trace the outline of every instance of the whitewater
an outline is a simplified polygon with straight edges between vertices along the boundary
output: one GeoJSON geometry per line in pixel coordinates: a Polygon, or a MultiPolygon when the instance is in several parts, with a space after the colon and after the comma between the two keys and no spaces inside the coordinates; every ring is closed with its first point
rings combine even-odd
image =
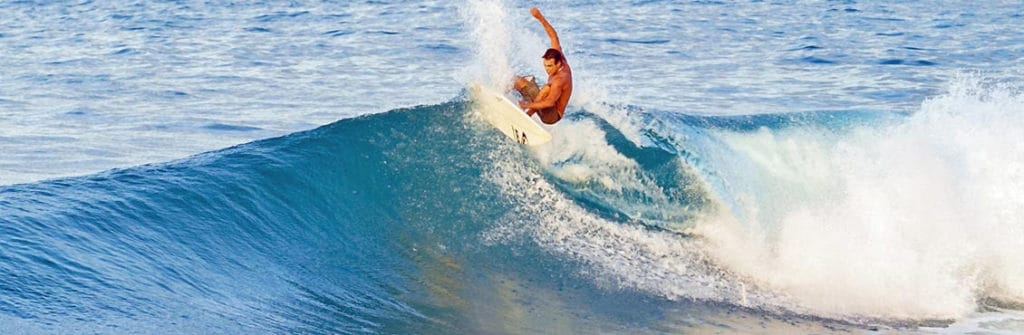
{"type": "Polygon", "coordinates": [[[100,333],[104,334],[451,333],[523,334],[806,333],[1024,333],[1024,85],[1024,38],[1016,31],[1024,14],[1020,3],[887,4],[863,2],[540,2],[466,0],[462,1],[225,4],[188,2],[55,4],[28,2],[0,3],[0,79],[0,332],[7,334],[100,333]],[[576,82],[566,119],[549,128],[555,141],[535,149],[517,145],[486,124],[465,89],[473,81],[503,88],[515,73],[543,74],[539,59],[547,45],[543,31],[529,15],[530,6],[539,6],[559,32],[576,82]]]}

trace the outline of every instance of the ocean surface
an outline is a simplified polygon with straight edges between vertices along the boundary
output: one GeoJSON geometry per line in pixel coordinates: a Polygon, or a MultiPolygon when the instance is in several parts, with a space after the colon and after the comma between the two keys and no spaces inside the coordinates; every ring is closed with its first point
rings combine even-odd
{"type": "Polygon", "coordinates": [[[801,333],[1024,334],[1024,3],[1017,1],[498,1],[221,1],[4,1],[0,8],[0,334],[614,334],[801,333]],[[564,121],[548,128],[556,139],[538,148],[519,146],[485,123],[465,90],[473,82],[502,88],[515,73],[543,75],[540,59],[548,40],[528,9],[539,6],[557,30],[574,73],[575,90],[564,121]]]}

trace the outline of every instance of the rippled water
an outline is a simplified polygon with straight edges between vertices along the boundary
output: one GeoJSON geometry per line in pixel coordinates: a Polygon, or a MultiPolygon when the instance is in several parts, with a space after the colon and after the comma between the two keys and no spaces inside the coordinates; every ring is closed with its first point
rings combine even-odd
{"type": "MultiPolygon", "coordinates": [[[[85,2],[72,4],[20,1],[0,4],[0,51],[6,56],[0,71],[0,153],[0,183],[8,184],[165,160],[255,139],[309,128],[342,118],[452,99],[462,91],[476,48],[460,10],[467,4],[438,1],[402,2],[375,1],[308,4],[229,4],[182,2],[85,2]]],[[[903,4],[845,1],[817,2],[754,2],[588,1],[540,4],[560,32],[578,79],[575,103],[604,102],[699,114],[727,114],[862,109],[911,112],[923,99],[942,92],[952,76],[961,71],[982,71],[997,80],[1019,80],[1023,39],[1017,30],[1023,14],[1019,2],[948,2],[938,6],[924,1],[903,4]]],[[[513,62],[521,72],[540,73],[536,55],[543,51],[543,34],[528,15],[526,2],[504,4],[508,9],[507,30],[514,38],[513,62]]]]}

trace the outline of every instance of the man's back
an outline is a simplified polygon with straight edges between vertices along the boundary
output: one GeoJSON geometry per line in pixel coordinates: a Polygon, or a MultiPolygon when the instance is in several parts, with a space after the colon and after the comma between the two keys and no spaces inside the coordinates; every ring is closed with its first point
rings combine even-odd
{"type": "Polygon", "coordinates": [[[557,80],[564,81],[564,85],[561,85],[561,91],[556,106],[559,119],[563,116],[571,96],[573,88],[573,83],[571,70],[563,55],[563,67],[555,77],[550,79],[549,82],[552,80],[557,80]]]}

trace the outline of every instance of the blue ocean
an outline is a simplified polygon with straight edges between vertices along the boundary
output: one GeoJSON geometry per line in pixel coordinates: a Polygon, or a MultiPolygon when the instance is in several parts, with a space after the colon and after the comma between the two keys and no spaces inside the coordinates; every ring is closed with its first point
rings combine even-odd
{"type": "Polygon", "coordinates": [[[487,1],[6,1],[0,8],[0,334],[957,334],[1024,334],[1024,7],[1020,1],[487,1]],[[528,9],[538,6],[557,31],[574,75],[574,92],[564,120],[548,128],[555,140],[539,147],[520,146],[486,123],[466,89],[474,82],[505,88],[514,74],[544,75],[541,59],[549,40],[528,9]]]}

